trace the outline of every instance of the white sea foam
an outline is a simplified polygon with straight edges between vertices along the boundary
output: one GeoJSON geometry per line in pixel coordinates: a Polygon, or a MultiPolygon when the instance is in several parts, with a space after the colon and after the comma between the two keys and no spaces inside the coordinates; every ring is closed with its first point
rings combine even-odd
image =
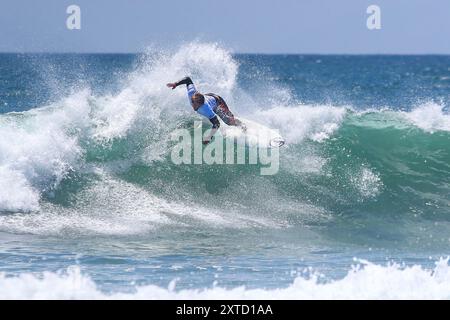
{"type": "Polygon", "coordinates": [[[78,145],[78,137],[66,131],[69,126],[75,133],[85,121],[79,117],[84,114],[83,103],[86,92],[82,92],[61,101],[62,108],[44,108],[19,114],[8,114],[0,117],[0,167],[2,168],[0,176],[0,210],[21,211],[32,211],[38,209],[38,202],[41,192],[48,190],[57,185],[67,174],[71,170],[75,168],[82,151],[78,145]],[[76,100],[78,108],[73,107],[76,100]]]}
{"type": "Polygon", "coordinates": [[[6,211],[14,211],[18,210],[29,211],[36,211],[39,207],[39,192],[32,187],[24,176],[20,171],[12,170],[6,166],[0,166],[0,180],[3,186],[0,191],[0,209],[6,211]]]}
{"type": "Polygon", "coordinates": [[[403,115],[407,120],[411,122],[418,127],[428,132],[432,133],[436,131],[450,131],[450,114],[445,112],[442,105],[435,103],[430,102],[421,105],[409,112],[404,112],[403,115]]]}
{"type": "Polygon", "coordinates": [[[299,143],[306,139],[310,139],[319,142],[326,140],[338,129],[346,114],[346,107],[323,106],[297,105],[295,106],[278,106],[265,110],[261,110],[254,113],[254,118],[266,124],[272,128],[280,130],[280,131],[288,143],[299,143]]]}
{"type": "Polygon", "coordinates": [[[244,299],[271,300],[284,299],[288,300],[307,299],[450,299],[450,267],[447,259],[439,259],[434,269],[426,269],[419,265],[403,266],[396,264],[391,264],[384,266],[361,261],[359,265],[352,267],[345,277],[337,280],[323,281],[318,273],[311,276],[299,276],[288,286],[275,289],[266,289],[262,288],[250,289],[243,286],[232,288],[225,288],[216,283],[207,288],[185,289],[177,289],[175,279],[166,288],[154,285],[136,286],[133,293],[110,292],[106,293],[99,289],[98,285],[87,275],[82,274],[79,267],[75,266],[69,267],[65,272],[36,274],[25,273],[12,277],[5,274],[0,274],[0,299],[174,299],[203,299],[208,300],[227,299],[244,299]]]}

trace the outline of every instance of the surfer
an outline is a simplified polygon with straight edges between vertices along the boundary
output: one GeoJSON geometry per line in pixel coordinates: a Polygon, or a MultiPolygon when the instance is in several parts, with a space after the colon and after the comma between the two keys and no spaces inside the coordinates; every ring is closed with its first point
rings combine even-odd
{"type": "Polygon", "coordinates": [[[229,126],[240,126],[245,132],[245,127],[241,121],[235,118],[233,114],[229,109],[223,98],[213,93],[201,94],[195,87],[190,77],[186,77],[177,82],[167,84],[167,87],[174,89],[180,85],[186,84],[188,96],[191,105],[195,111],[209,119],[213,126],[210,135],[203,142],[203,144],[207,144],[211,142],[212,138],[219,128],[220,124],[217,115],[229,126]]]}

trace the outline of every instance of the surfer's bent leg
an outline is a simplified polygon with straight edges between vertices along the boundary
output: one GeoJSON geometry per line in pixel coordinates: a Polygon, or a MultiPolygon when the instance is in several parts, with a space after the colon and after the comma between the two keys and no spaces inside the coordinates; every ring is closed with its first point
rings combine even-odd
{"type": "Polygon", "coordinates": [[[210,119],[209,119],[212,124],[213,124],[212,129],[218,129],[220,127],[220,123],[216,115],[215,117],[214,117],[210,119]]]}
{"type": "Polygon", "coordinates": [[[220,97],[219,98],[218,104],[215,111],[215,112],[227,125],[234,126],[240,126],[242,125],[241,121],[235,118],[233,114],[229,109],[225,101],[220,97]]]}

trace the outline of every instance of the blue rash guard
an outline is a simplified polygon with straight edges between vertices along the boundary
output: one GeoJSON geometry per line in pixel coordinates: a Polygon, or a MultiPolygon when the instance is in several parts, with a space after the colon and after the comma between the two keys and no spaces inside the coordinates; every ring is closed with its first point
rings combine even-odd
{"type": "MultiPolygon", "coordinates": [[[[218,102],[217,102],[215,97],[208,95],[204,95],[204,102],[196,111],[200,114],[204,116],[209,119],[212,124],[214,129],[218,129],[220,126],[220,122],[217,117],[216,112],[218,106],[218,102]]],[[[197,91],[190,77],[186,77],[181,80],[175,83],[175,87],[182,84],[186,84],[189,101],[192,107],[194,107],[192,102],[192,98],[197,91]]]]}
{"type": "MultiPolygon", "coordinates": [[[[206,102],[195,111],[209,119],[213,119],[216,115],[214,111],[212,111],[216,109],[217,105],[216,99],[213,97],[204,95],[205,101],[206,102]]],[[[197,91],[194,84],[192,83],[187,85],[187,91],[190,104],[192,105],[192,97],[197,91]]]]}

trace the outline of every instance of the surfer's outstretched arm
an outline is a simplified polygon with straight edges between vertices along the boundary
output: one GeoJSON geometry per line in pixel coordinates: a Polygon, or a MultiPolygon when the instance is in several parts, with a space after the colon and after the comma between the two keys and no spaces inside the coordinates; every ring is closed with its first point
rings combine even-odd
{"type": "Polygon", "coordinates": [[[191,101],[193,95],[197,92],[197,91],[192,80],[189,76],[186,76],[186,77],[177,82],[167,84],[167,87],[174,89],[180,85],[186,84],[186,90],[187,88],[188,97],[191,101]]]}
{"type": "Polygon", "coordinates": [[[177,82],[172,83],[168,83],[167,86],[170,88],[174,89],[180,85],[185,84],[188,86],[193,83],[190,77],[186,77],[177,82]]]}

